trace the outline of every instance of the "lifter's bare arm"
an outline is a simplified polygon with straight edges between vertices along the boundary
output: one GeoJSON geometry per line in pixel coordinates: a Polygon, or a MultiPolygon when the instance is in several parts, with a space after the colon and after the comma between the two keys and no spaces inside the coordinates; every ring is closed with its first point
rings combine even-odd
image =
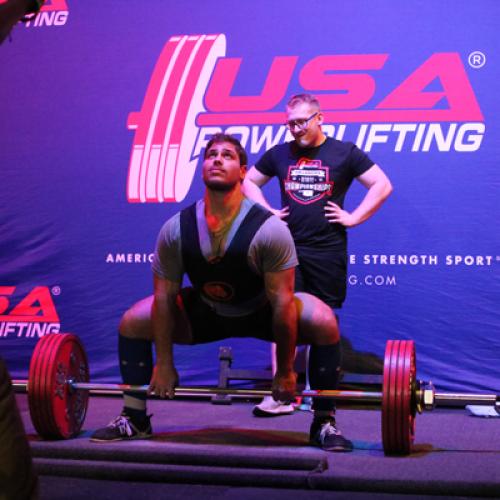
{"type": "Polygon", "coordinates": [[[242,188],[243,192],[245,196],[265,207],[275,215],[283,219],[289,215],[289,207],[284,207],[281,209],[276,209],[270,206],[263,193],[261,188],[272,178],[263,174],[254,166],[246,173],[242,188]]]}
{"type": "Polygon", "coordinates": [[[298,331],[298,321],[296,305],[294,298],[294,282],[295,270],[294,268],[281,271],[265,273],[264,277],[266,293],[273,311],[273,331],[277,348],[277,369],[273,381],[273,399],[284,401],[293,399],[296,387],[296,380],[297,376],[293,369],[298,331]]]}
{"type": "Polygon", "coordinates": [[[156,361],[149,389],[149,393],[153,393],[161,397],[167,396],[173,399],[175,386],[178,385],[178,375],[174,365],[173,352],[173,336],[176,316],[175,312],[177,295],[180,289],[180,284],[166,279],[162,279],[155,276],[154,281],[154,297],[151,314],[152,316],[152,323],[153,337],[156,353],[156,361]]]}

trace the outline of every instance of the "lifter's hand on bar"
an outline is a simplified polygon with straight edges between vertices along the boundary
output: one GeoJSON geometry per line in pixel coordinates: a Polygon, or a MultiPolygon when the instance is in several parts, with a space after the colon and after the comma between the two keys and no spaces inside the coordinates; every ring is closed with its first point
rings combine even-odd
{"type": "Polygon", "coordinates": [[[277,401],[292,401],[295,399],[296,385],[297,375],[293,370],[285,374],[281,374],[277,372],[273,379],[272,388],[272,394],[273,398],[277,401]]]}
{"type": "Polygon", "coordinates": [[[162,398],[167,397],[171,399],[175,397],[175,387],[178,386],[179,380],[177,371],[173,365],[157,364],[154,369],[148,392],[149,395],[154,394],[162,398]]]}

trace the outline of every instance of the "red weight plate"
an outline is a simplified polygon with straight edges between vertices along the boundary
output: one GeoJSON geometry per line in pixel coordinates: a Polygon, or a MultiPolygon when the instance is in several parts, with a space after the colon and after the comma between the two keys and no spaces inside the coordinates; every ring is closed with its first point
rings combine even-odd
{"type": "Polygon", "coordinates": [[[84,382],[88,382],[88,365],[86,356],[78,337],[71,335],[61,336],[58,347],[57,363],[50,379],[52,383],[48,396],[52,404],[53,425],[56,436],[64,438],[73,437],[79,433],[86,413],[88,397],[87,391],[74,391],[66,382],[70,380],[84,382]]]}
{"type": "Polygon", "coordinates": [[[413,396],[416,380],[415,345],[413,341],[405,341],[404,361],[402,383],[402,394],[404,410],[404,426],[402,434],[404,453],[409,454],[413,445],[415,433],[415,423],[416,409],[413,396]]]}
{"type": "Polygon", "coordinates": [[[58,428],[55,422],[54,416],[53,399],[54,388],[53,385],[53,375],[54,369],[61,357],[61,345],[65,337],[65,334],[62,335],[54,334],[54,338],[50,344],[47,344],[43,352],[46,361],[43,365],[44,371],[40,373],[40,402],[45,414],[44,419],[44,423],[46,431],[48,437],[55,439],[63,437],[58,434],[58,428]]]}
{"type": "Polygon", "coordinates": [[[52,374],[53,368],[57,361],[59,354],[59,348],[62,337],[56,334],[55,334],[52,342],[46,344],[43,354],[45,361],[43,364],[43,369],[40,373],[39,388],[40,386],[40,401],[44,414],[44,424],[48,437],[57,438],[57,429],[54,425],[53,412],[51,397],[52,374]]]}
{"type": "MultiPolygon", "coordinates": [[[[59,399],[59,408],[61,412],[65,417],[64,426],[59,430],[68,438],[78,435],[82,427],[86,414],[88,403],[88,391],[78,390],[73,390],[68,384],[64,384],[64,389],[65,393],[63,398],[59,399]],[[66,403],[65,407],[62,405],[66,403]]],[[[66,338],[64,344],[68,357],[68,363],[65,367],[61,366],[58,369],[59,382],[63,381],[71,380],[75,382],[89,382],[89,371],[87,357],[82,344],[76,335],[70,338],[66,338]]]]}
{"type": "Polygon", "coordinates": [[[394,373],[392,365],[392,353],[394,341],[390,340],[386,344],[386,348],[384,358],[382,406],[381,414],[382,418],[382,440],[385,453],[388,454],[395,448],[393,430],[394,409],[392,408],[393,392],[393,383],[394,373]]]}
{"type": "Polygon", "coordinates": [[[32,355],[29,369],[28,382],[28,400],[31,418],[32,421],[37,431],[38,431],[40,417],[38,409],[40,408],[37,402],[39,395],[39,391],[36,382],[38,379],[38,374],[41,358],[39,354],[43,347],[42,339],[47,337],[43,337],[36,345],[32,355]]]}
{"type": "Polygon", "coordinates": [[[30,407],[33,423],[39,434],[45,438],[54,439],[67,439],[78,434],[82,426],[86,412],[88,400],[88,391],[73,390],[67,382],[71,380],[78,382],[88,382],[89,374],[87,358],[81,342],[76,336],[69,334],[49,334],[42,338],[34,352],[30,369],[30,376],[29,387],[34,389],[29,391],[30,407]]]}
{"type": "Polygon", "coordinates": [[[416,376],[415,357],[415,347],[413,341],[387,341],[384,363],[383,392],[382,405],[382,438],[385,455],[398,454],[409,454],[414,439],[415,421],[415,407],[413,397],[416,376]]]}
{"type": "Polygon", "coordinates": [[[49,414],[50,410],[45,403],[46,398],[44,392],[46,373],[46,365],[50,357],[52,351],[53,353],[52,345],[57,339],[55,334],[43,336],[38,342],[32,355],[30,364],[28,386],[28,399],[31,418],[34,426],[38,433],[42,436],[48,435],[50,428],[49,414]]]}
{"type": "Polygon", "coordinates": [[[408,377],[407,370],[406,345],[406,341],[399,341],[399,345],[397,363],[397,368],[398,372],[397,379],[397,385],[395,405],[398,409],[397,434],[397,453],[402,454],[409,454],[407,438],[408,416],[407,392],[405,383],[408,377]]]}
{"type": "Polygon", "coordinates": [[[412,407],[412,390],[415,378],[415,350],[413,341],[401,341],[399,361],[399,368],[398,389],[399,397],[398,404],[401,409],[401,416],[399,438],[399,452],[403,454],[410,454],[414,436],[415,413],[412,407]]]}
{"type": "Polygon", "coordinates": [[[394,390],[393,408],[396,409],[395,417],[393,421],[394,426],[395,444],[394,453],[402,454],[405,446],[404,439],[404,432],[406,421],[404,398],[404,380],[405,376],[404,372],[405,360],[404,356],[405,348],[404,341],[397,341],[396,348],[393,352],[393,362],[395,366],[396,374],[394,390]]]}
{"type": "MultiPolygon", "coordinates": [[[[54,339],[51,343],[49,349],[48,345],[44,352],[46,360],[44,364],[44,372],[41,373],[40,387],[41,401],[41,405],[45,412],[45,420],[46,436],[55,439],[63,438],[63,435],[59,435],[58,430],[57,420],[58,415],[55,415],[54,403],[57,393],[55,384],[55,372],[60,361],[63,361],[63,354],[61,351],[61,346],[66,334],[61,335],[55,334],[54,339]]],[[[59,398],[63,395],[63,391],[59,390],[59,398]]]]}

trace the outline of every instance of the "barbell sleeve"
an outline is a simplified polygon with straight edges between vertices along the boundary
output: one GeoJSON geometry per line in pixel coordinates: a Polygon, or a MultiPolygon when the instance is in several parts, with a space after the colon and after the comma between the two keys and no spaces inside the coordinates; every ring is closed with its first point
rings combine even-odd
{"type": "Polygon", "coordinates": [[[465,404],[468,405],[494,405],[500,402],[500,395],[490,394],[445,393],[435,393],[434,398],[437,406],[461,406],[465,404]]]}

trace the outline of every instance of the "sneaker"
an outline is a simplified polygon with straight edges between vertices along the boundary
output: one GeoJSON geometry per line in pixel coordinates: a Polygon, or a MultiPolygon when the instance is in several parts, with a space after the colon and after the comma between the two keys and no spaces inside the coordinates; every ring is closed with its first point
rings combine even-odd
{"type": "Polygon", "coordinates": [[[285,415],[291,415],[294,411],[294,407],[288,400],[287,402],[279,401],[274,400],[271,396],[266,396],[260,404],[256,405],[253,409],[253,415],[257,417],[269,417],[285,415]]]}
{"type": "Polygon", "coordinates": [[[121,440],[144,439],[152,438],[152,429],[149,415],[145,419],[143,425],[134,424],[129,416],[122,413],[105,427],[97,430],[93,433],[90,439],[91,441],[100,442],[108,442],[121,440]]]}
{"type": "Polygon", "coordinates": [[[313,419],[310,430],[310,442],[312,445],[321,447],[324,451],[345,452],[349,452],[353,450],[353,445],[351,441],[345,438],[335,424],[335,419],[331,418],[326,420],[318,419],[313,419]]]}

